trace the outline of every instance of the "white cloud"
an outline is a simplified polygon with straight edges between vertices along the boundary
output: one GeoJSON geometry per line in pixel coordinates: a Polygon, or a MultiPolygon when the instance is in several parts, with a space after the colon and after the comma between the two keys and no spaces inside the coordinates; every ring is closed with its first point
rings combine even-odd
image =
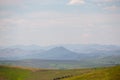
{"type": "Polygon", "coordinates": [[[120,10],[120,7],[114,5],[112,6],[108,6],[103,9],[107,10],[112,11],[120,10]]]}
{"type": "Polygon", "coordinates": [[[120,2],[120,0],[91,0],[94,2],[99,2],[97,3],[102,2],[120,2]]]}
{"type": "Polygon", "coordinates": [[[22,0],[0,0],[0,5],[4,6],[9,5],[18,5],[22,3],[24,1],[22,0]]]}
{"type": "Polygon", "coordinates": [[[115,41],[120,39],[118,37],[116,34],[120,32],[119,22],[120,16],[119,14],[79,14],[70,14],[72,13],[67,14],[55,12],[54,13],[50,12],[42,12],[44,13],[38,12],[34,12],[36,13],[27,13],[21,16],[20,15],[18,16],[7,19],[0,19],[0,31],[2,28],[2,40],[0,44],[4,44],[8,45],[7,41],[9,42],[9,40],[11,44],[33,44],[46,45],[53,44],[72,43],[103,43],[101,44],[108,43],[113,43],[117,44],[118,42],[120,45],[119,41],[115,41]],[[5,26],[9,27],[6,30],[5,26]],[[6,39],[6,42],[3,41],[5,41],[6,39]]]}
{"type": "Polygon", "coordinates": [[[120,2],[120,0],[103,0],[106,2],[120,2]]]}
{"type": "Polygon", "coordinates": [[[115,4],[120,3],[120,0],[92,0],[93,3],[105,10],[111,11],[115,11],[120,10],[120,6],[119,6],[115,4]]]}
{"type": "Polygon", "coordinates": [[[2,10],[1,12],[0,10],[0,15],[1,17],[5,17],[14,16],[15,14],[15,12],[6,10],[2,10]]]}
{"type": "Polygon", "coordinates": [[[1,26],[6,25],[6,24],[10,26],[10,25],[14,24],[12,25],[23,27],[21,26],[26,27],[30,27],[30,26],[34,28],[35,27],[49,27],[53,26],[60,27],[58,26],[63,27],[61,26],[65,27],[66,26],[71,27],[73,24],[73,26],[77,26],[79,27],[84,25],[85,26],[94,26],[94,24],[99,24],[97,25],[102,24],[117,23],[119,22],[119,19],[120,15],[118,14],[108,14],[110,15],[106,14],[88,14],[90,15],[86,14],[66,14],[54,12],[42,12],[44,13],[39,12],[35,12],[33,13],[27,13],[23,15],[14,16],[11,18],[0,19],[0,24],[1,26]]]}
{"type": "Polygon", "coordinates": [[[69,1],[68,5],[72,5],[81,4],[85,4],[85,1],[83,0],[70,0],[70,3],[69,1]]]}
{"type": "Polygon", "coordinates": [[[115,2],[120,0],[102,0],[100,1],[107,2],[115,2]]]}

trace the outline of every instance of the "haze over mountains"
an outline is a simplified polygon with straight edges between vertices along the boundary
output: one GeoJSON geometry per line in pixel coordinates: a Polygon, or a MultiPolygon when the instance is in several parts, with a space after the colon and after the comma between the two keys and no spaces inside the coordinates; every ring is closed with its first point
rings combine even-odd
{"type": "Polygon", "coordinates": [[[0,47],[0,59],[3,60],[5,59],[9,60],[24,59],[35,59],[52,60],[81,60],[101,58],[112,56],[120,56],[120,46],[112,45],[76,45],[70,44],[72,45],[68,44],[70,45],[59,45],[53,46],[43,47],[35,45],[27,46],[16,46],[4,47],[0,47]]]}
{"type": "Polygon", "coordinates": [[[97,67],[106,66],[110,66],[118,64],[120,64],[120,46],[112,45],[76,45],[71,44],[67,45],[58,45],[43,47],[36,45],[24,46],[20,45],[14,46],[4,47],[0,47],[0,64],[5,65],[22,66],[30,67],[41,68],[51,68],[55,69],[55,68],[59,69],[68,68],[82,68],[97,67]]]}

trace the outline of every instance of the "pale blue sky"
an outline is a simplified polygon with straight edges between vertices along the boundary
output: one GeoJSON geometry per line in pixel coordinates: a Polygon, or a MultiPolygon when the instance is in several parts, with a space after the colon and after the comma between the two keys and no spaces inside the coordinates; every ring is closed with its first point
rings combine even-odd
{"type": "Polygon", "coordinates": [[[34,44],[46,46],[46,45],[61,44],[115,44],[120,45],[120,36],[119,38],[120,30],[120,0],[0,0],[0,45],[29,45],[34,44]]]}

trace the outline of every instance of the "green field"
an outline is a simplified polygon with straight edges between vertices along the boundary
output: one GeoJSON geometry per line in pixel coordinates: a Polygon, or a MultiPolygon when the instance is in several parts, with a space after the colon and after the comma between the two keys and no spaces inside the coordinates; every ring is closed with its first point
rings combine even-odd
{"type": "Polygon", "coordinates": [[[0,80],[25,80],[26,78],[26,77],[30,76],[31,70],[23,69],[22,69],[15,67],[8,67],[0,66],[0,80]]]}
{"type": "Polygon", "coordinates": [[[100,68],[84,69],[78,69],[62,70],[46,69],[34,69],[30,68],[14,67],[10,67],[0,66],[0,80],[56,80],[54,79],[59,80],[120,80],[120,66],[108,67],[104,68],[100,68]]]}
{"type": "Polygon", "coordinates": [[[64,80],[120,80],[120,66],[116,66],[114,67],[104,68],[93,70],[91,72],[80,75],[69,78],[63,79],[64,80]]]}

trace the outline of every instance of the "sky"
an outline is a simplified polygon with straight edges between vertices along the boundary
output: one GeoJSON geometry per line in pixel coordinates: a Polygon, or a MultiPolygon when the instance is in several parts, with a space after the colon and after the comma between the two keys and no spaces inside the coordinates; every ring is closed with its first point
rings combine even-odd
{"type": "Polygon", "coordinates": [[[59,44],[97,44],[120,45],[120,0],[0,0],[0,46],[19,45],[40,45],[45,46],[59,44]]]}

